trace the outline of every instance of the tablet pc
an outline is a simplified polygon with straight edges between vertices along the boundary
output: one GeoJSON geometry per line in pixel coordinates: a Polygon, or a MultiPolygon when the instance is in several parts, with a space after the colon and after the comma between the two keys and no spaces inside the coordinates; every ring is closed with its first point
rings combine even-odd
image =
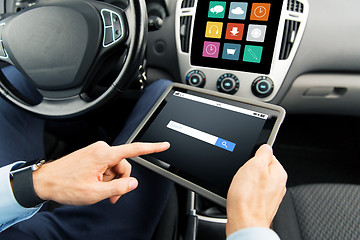
{"type": "Polygon", "coordinates": [[[206,197],[223,206],[226,205],[227,192],[233,177],[239,168],[254,155],[259,146],[266,143],[272,145],[285,115],[284,109],[278,106],[260,102],[247,100],[229,95],[180,84],[172,84],[163,94],[127,142],[155,142],[168,141],[172,145],[167,151],[133,158],[132,160],[206,197]]]}

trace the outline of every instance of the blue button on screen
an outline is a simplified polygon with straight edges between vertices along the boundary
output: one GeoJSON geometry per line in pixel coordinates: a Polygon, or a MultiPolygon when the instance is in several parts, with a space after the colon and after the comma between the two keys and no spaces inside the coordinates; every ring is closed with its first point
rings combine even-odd
{"type": "Polygon", "coordinates": [[[222,57],[223,59],[232,60],[239,60],[241,45],[239,44],[225,43],[224,45],[222,57]]]}
{"type": "Polygon", "coordinates": [[[233,152],[234,148],[235,148],[236,144],[226,140],[219,138],[218,138],[215,144],[215,146],[222,148],[231,152],[233,152]]]}

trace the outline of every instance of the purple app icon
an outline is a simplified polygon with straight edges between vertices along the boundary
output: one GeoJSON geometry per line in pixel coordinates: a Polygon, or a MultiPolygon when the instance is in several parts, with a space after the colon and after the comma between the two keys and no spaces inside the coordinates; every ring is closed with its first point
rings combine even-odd
{"type": "Polygon", "coordinates": [[[204,57],[217,58],[218,58],[219,53],[220,43],[218,42],[205,41],[204,44],[202,56],[204,57]]]}

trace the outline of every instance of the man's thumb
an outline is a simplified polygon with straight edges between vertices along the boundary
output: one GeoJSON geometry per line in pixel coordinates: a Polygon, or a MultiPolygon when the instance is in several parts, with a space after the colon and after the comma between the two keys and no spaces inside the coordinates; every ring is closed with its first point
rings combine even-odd
{"type": "Polygon", "coordinates": [[[108,182],[102,182],[102,187],[106,196],[104,197],[107,198],[115,196],[120,196],[125,194],[133,190],[138,186],[138,182],[136,178],[128,177],[124,178],[114,179],[108,182]]]}

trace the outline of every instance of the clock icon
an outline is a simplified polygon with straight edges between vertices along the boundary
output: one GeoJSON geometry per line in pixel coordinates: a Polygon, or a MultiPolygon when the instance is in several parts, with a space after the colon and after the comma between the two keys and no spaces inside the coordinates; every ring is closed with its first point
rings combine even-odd
{"type": "Polygon", "coordinates": [[[213,44],[208,44],[210,45],[206,46],[206,53],[210,55],[214,55],[217,51],[217,47],[213,44]]]}
{"type": "Polygon", "coordinates": [[[269,14],[270,12],[271,4],[269,3],[253,3],[251,13],[250,20],[261,21],[268,21],[269,14]]]}
{"type": "Polygon", "coordinates": [[[257,6],[259,7],[255,8],[254,13],[256,17],[261,18],[265,16],[267,12],[265,7],[263,6],[257,6]]]}

